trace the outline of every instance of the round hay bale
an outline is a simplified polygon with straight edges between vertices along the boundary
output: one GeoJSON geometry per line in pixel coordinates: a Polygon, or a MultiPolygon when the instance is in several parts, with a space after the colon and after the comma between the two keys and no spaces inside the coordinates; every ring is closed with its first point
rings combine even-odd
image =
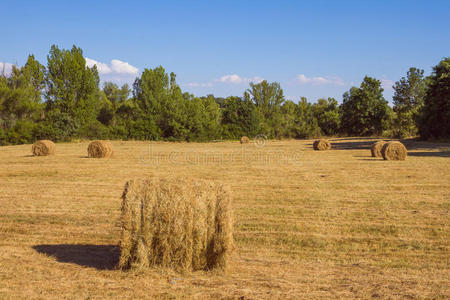
{"type": "Polygon", "coordinates": [[[396,141],[392,141],[385,144],[382,148],[382,155],[385,160],[405,160],[407,156],[407,150],[405,146],[400,142],[396,141]]]}
{"type": "Polygon", "coordinates": [[[388,142],[385,141],[378,141],[371,145],[371,151],[372,157],[382,157],[382,150],[383,146],[388,142]]]}
{"type": "Polygon", "coordinates": [[[88,152],[88,157],[93,158],[107,158],[112,156],[113,154],[113,149],[112,144],[108,141],[98,140],[90,143],[87,150],[88,152]]]}
{"type": "Polygon", "coordinates": [[[121,228],[119,269],[139,269],[155,266],[168,267],[180,272],[188,272],[196,270],[208,270],[213,269],[226,270],[228,258],[234,247],[232,233],[233,228],[231,202],[231,198],[229,190],[220,184],[184,178],[171,178],[165,179],[154,178],[146,180],[132,180],[127,182],[122,198],[121,228]]]}
{"type": "Polygon", "coordinates": [[[313,145],[314,150],[324,151],[325,150],[330,150],[331,148],[331,144],[328,140],[324,139],[319,139],[314,142],[313,145]]]}
{"type": "Polygon", "coordinates": [[[56,145],[51,141],[49,140],[39,140],[32,145],[32,154],[35,156],[46,156],[55,154],[56,145]]]}
{"type": "Polygon", "coordinates": [[[249,139],[247,136],[242,136],[240,140],[240,143],[243,144],[248,144],[250,140],[249,139]]]}

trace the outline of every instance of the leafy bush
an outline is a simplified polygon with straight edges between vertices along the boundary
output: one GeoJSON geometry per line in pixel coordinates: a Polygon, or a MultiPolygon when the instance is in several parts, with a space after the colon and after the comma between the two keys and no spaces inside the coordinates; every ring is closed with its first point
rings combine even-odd
{"type": "Polygon", "coordinates": [[[33,136],[33,131],[36,125],[33,122],[29,121],[18,121],[12,129],[8,131],[7,136],[8,142],[12,144],[22,144],[31,143],[34,141],[33,136]]]}
{"type": "Polygon", "coordinates": [[[79,130],[78,133],[79,138],[94,139],[108,139],[109,137],[109,131],[108,127],[107,127],[97,120],[95,120],[82,126],[79,130]]]}

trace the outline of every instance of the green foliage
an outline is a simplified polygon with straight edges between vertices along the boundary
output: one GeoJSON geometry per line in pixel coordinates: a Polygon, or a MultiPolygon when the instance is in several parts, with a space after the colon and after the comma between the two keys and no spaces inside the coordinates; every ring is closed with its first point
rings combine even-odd
{"type": "Polygon", "coordinates": [[[393,97],[395,115],[393,125],[395,136],[401,138],[413,136],[416,136],[418,132],[417,125],[419,118],[419,114],[423,107],[425,94],[426,94],[426,82],[424,78],[424,71],[416,68],[410,68],[406,77],[403,77],[395,83],[394,87],[395,93],[393,97]]]}
{"type": "Polygon", "coordinates": [[[446,138],[450,137],[450,56],[440,61],[438,65],[433,68],[433,72],[429,79],[429,84],[424,101],[424,106],[420,122],[419,129],[421,137],[425,139],[432,138],[446,138]]]}
{"type": "Polygon", "coordinates": [[[85,124],[79,128],[78,133],[79,138],[94,139],[108,139],[109,137],[109,128],[107,127],[97,120],[94,120],[89,123],[85,124]]]}
{"type": "Polygon", "coordinates": [[[8,145],[8,141],[7,136],[5,132],[1,127],[0,130],[0,146],[8,145]]]}
{"type": "Polygon", "coordinates": [[[110,124],[114,126],[117,124],[117,111],[121,105],[123,105],[128,99],[131,92],[128,85],[124,84],[120,89],[117,85],[111,82],[104,82],[103,93],[105,96],[106,100],[103,105],[97,118],[101,122],[106,125],[110,124]]]}
{"type": "Polygon", "coordinates": [[[338,102],[333,98],[324,99],[322,98],[317,101],[313,106],[314,115],[317,121],[322,133],[327,136],[332,136],[338,134],[340,126],[340,121],[341,119],[338,102]]]}
{"type": "Polygon", "coordinates": [[[7,140],[9,144],[23,144],[30,143],[34,142],[33,133],[34,129],[36,125],[33,122],[25,120],[25,121],[20,120],[8,131],[7,136],[7,140]]]}
{"type": "Polygon", "coordinates": [[[450,59],[445,57],[435,69],[431,77],[424,79],[423,70],[413,68],[395,84],[394,111],[389,107],[382,94],[381,81],[366,76],[359,87],[353,87],[343,95],[343,103],[339,106],[335,98],[320,99],[313,105],[303,98],[297,103],[285,99],[283,90],[278,82],[250,83],[250,87],[244,92],[243,97],[216,98],[212,95],[196,97],[181,90],[174,73],[168,74],[162,66],[146,70],[134,81],[131,99],[128,85],[119,86],[111,82],[104,82],[103,89],[99,89],[99,77],[96,67],[88,68],[81,49],[75,46],[70,50],[60,49],[53,45],[47,57],[47,69],[30,55],[22,68],[14,67],[8,77],[0,75],[0,145],[30,143],[38,139],[50,139],[56,141],[69,141],[73,138],[106,139],[168,140],[187,141],[208,141],[220,138],[238,139],[242,136],[252,137],[263,134],[270,138],[309,138],[323,135],[332,136],[341,133],[352,135],[378,135],[403,137],[416,135],[418,124],[421,137],[448,137],[450,133],[450,106],[449,85],[450,59]]]}
{"type": "Polygon", "coordinates": [[[9,78],[4,77],[0,77],[0,125],[6,130],[11,129],[18,121],[31,120],[37,120],[42,112],[43,106],[41,99],[41,94],[43,87],[44,67],[37,62],[32,55],[30,55],[25,66],[21,68],[13,67],[12,72],[9,78]]]}
{"type": "Polygon", "coordinates": [[[81,49],[75,46],[70,50],[60,50],[57,46],[53,45],[47,58],[48,62],[47,72],[46,76],[47,90],[46,96],[47,100],[48,110],[58,109],[61,113],[67,113],[82,125],[88,123],[96,118],[101,105],[98,92],[99,78],[96,66],[91,68],[87,67],[81,49]]]}
{"type": "Polygon", "coordinates": [[[281,137],[283,130],[281,126],[282,119],[281,110],[281,106],[285,100],[283,91],[278,82],[269,83],[265,79],[261,82],[256,84],[254,83],[250,83],[250,88],[244,94],[244,100],[247,101],[251,100],[256,106],[261,122],[260,127],[261,133],[266,135],[269,137],[281,137]]]}
{"type": "Polygon", "coordinates": [[[44,120],[38,124],[38,126],[35,130],[35,136],[42,139],[43,138],[50,139],[57,142],[60,141],[70,141],[72,137],[76,136],[81,125],[74,117],[67,113],[60,112],[57,108],[56,110],[51,111],[46,115],[44,120]]]}
{"type": "Polygon", "coordinates": [[[390,121],[392,114],[391,110],[382,94],[381,81],[365,76],[365,77],[359,88],[353,87],[343,95],[343,102],[340,107],[341,115],[341,128],[342,132],[351,135],[367,136],[372,135],[381,135],[390,125],[390,121]]]}
{"type": "Polygon", "coordinates": [[[243,136],[253,137],[260,133],[259,129],[260,125],[260,116],[256,108],[256,106],[251,100],[243,100],[238,97],[228,97],[223,101],[222,116],[222,121],[221,121],[223,132],[223,136],[228,139],[239,139],[243,136]]]}
{"type": "Polygon", "coordinates": [[[294,137],[297,138],[308,138],[320,136],[320,129],[317,120],[314,116],[314,112],[312,103],[308,103],[306,98],[302,97],[297,106],[295,110],[295,116],[294,125],[293,129],[295,134],[294,137]]]}

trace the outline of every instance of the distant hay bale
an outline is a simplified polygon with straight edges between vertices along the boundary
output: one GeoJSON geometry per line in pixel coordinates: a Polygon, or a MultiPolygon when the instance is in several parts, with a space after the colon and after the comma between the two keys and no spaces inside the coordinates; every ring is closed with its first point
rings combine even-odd
{"type": "Polygon", "coordinates": [[[246,136],[242,136],[240,140],[240,143],[243,144],[248,144],[249,142],[249,138],[246,136]]]}
{"type": "Polygon", "coordinates": [[[87,150],[88,152],[88,157],[95,158],[107,158],[112,156],[113,154],[113,147],[111,143],[108,141],[98,140],[90,143],[87,150]]]}
{"type": "Polygon", "coordinates": [[[196,270],[208,270],[213,269],[226,270],[228,258],[234,247],[232,233],[233,228],[230,192],[220,184],[184,178],[173,178],[163,179],[154,178],[146,180],[132,180],[127,182],[122,198],[121,230],[119,269],[140,269],[153,266],[168,267],[180,272],[188,272],[196,270]]]}
{"type": "Polygon", "coordinates": [[[326,150],[330,150],[331,148],[331,144],[328,140],[324,139],[319,139],[314,142],[313,145],[314,150],[319,150],[321,151],[326,150]]]}
{"type": "Polygon", "coordinates": [[[32,152],[34,156],[46,156],[55,154],[55,150],[56,148],[55,144],[52,141],[48,140],[39,140],[32,145],[32,152]]]}
{"type": "Polygon", "coordinates": [[[388,142],[385,141],[378,141],[371,145],[371,151],[372,157],[382,157],[382,150],[383,146],[388,142]]]}
{"type": "Polygon", "coordinates": [[[385,160],[405,160],[407,156],[407,150],[405,146],[400,142],[396,141],[392,141],[385,144],[382,148],[382,155],[385,160]]]}

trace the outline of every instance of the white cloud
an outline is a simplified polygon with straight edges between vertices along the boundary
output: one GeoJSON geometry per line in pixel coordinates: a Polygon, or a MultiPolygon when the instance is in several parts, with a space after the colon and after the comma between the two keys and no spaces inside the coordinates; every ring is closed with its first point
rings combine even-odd
{"type": "Polygon", "coordinates": [[[258,83],[264,80],[262,77],[257,76],[249,78],[243,78],[236,74],[232,74],[230,75],[225,75],[220,78],[221,79],[216,79],[214,80],[215,82],[228,83],[236,84],[253,82],[258,83]]]}
{"type": "Polygon", "coordinates": [[[121,61],[116,59],[111,60],[111,61],[110,65],[88,58],[85,58],[86,62],[86,65],[89,67],[96,65],[99,73],[101,75],[111,74],[136,75],[139,73],[139,69],[133,66],[126,62],[121,61]]]}
{"type": "Polygon", "coordinates": [[[225,75],[217,79],[207,82],[190,82],[182,84],[183,86],[195,88],[198,87],[210,87],[214,86],[214,83],[223,83],[234,84],[251,83],[249,82],[259,83],[264,80],[262,77],[257,76],[246,78],[248,77],[240,77],[240,76],[236,74],[232,74],[230,75],[225,75]]]}
{"type": "Polygon", "coordinates": [[[241,83],[242,81],[242,80],[240,76],[236,74],[231,74],[233,75],[228,75],[222,76],[219,80],[218,78],[217,82],[228,83],[241,83]]]}
{"type": "Polygon", "coordinates": [[[338,77],[308,77],[303,74],[299,74],[301,75],[296,76],[294,80],[297,83],[303,84],[322,85],[328,84],[333,85],[341,85],[339,86],[345,85],[345,81],[338,77]]]}
{"type": "Polygon", "coordinates": [[[10,63],[0,62],[0,75],[4,75],[8,76],[12,71],[13,64],[10,63]]]}
{"type": "Polygon", "coordinates": [[[189,82],[191,83],[186,83],[182,84],[183,86],[190,87],[211,87],[214,85],[210,82],[204,83],[193,82],[189,82]]]}
{"type": "Polygon", "coordinates": [[[97,69],[100,75],[109,74],[113,71],[111,69],[107,64],[99,62],[89,58],[85,58],[86,62],[86,65],[91,68],[92,67],[95,65],[97,66],[97,69]]]}
{"type": "Polygon", "coordinates": [[[123,74],[137,74],[139,71],[139,69],[133,66],[126,62],[121,61],[116,59],[113,59],[111,62],[111,68],[113,72],[123,74]]]}

